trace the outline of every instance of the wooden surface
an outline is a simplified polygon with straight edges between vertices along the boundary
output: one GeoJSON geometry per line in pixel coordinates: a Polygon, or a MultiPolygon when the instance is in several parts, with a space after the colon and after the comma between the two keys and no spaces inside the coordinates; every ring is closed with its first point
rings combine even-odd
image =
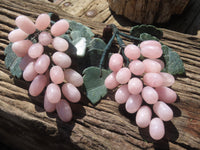
{"type": "MultiPolygon", "coordinates": [[[[116,150],[120,149],[124,150],[147,149],[200,149],[200,121],[199,117],[200,113],[200,52],[200,40],[198,36],[183,34],[162,28],[164,35],[162,42],[172,48],[179,53],[186,69],[186,76],[182,77],[177,77],[175,83],[172,87],[178,95],[179,99],[177,103],[171,105],[175,116],[173,120],[165,123],[166,129],[166,135],[164,139],[158,142],[152,141],[149,137],[147,129],[139,129],[135,123],[135,116],[125,113],[124,106],[118,105],[112,98],[113,93],[109,93],[110,96],[101,101],[98,105],[93,106],[83,97],[80,103],[72,105],[74,116],[73,120],[69,123],[64,123],[58,119],[56,113],[48,114],[44,112],[42,100],[44,96],[34,97],[28,96],[28,84],[21,79],[15,79],[10,76],[10,72],[5,68],[4,61],[4,49],[9,42],[7,38],[8,33],[15,28],[14,20],[18,15],[23,14],[35,19],[39,13],[50,12],[55,12],[62,18],[72,19],[78,21],[91,28],[96,35],[101,36],[103,28],[109,23],[116,23],[127,33],[129,28],[120,25],[117,20],[114,20],[114,16],[110,16],[108,20],[101,19],[103,12],[110,10],[106,6],[93,18],[89,18],[74,8],[74,18],[72,14],[66,13],[66,9],[61,9],[62,5],[53,4],[46,0],[1,0],[0,7],[0,98],[0,141],[13,148],[22,150],[71,149],[91,149],[95,150],[104,149],[116,150]],[[97,17],[102,11],[102,15],[97,17]]],[[[95,2],[91,0],[86,4],[77,0],[77,5],[86,10],[95,6],[90,4],[95,2]]],[[[107,3],[100,3],[96,0],[97,5],[107,5],[107,3]]],[[[68,13],[71,7],[68,7],[68,13]]]]}
{"type": "Polygon", "coordinates": [[[126,1],[122,0],[118,0],[112,1],[114,0],[108,0],[109,6],[116,14],[125,16],[126,17],[132,21],[138,23],[148,24],[157,23],[164,23],[168,21],[171,17],[171,15],[177,14],[181,14],[187,5],[189,1],[190,0],[139,0],[141,1],[133,0],[126,1]]]}

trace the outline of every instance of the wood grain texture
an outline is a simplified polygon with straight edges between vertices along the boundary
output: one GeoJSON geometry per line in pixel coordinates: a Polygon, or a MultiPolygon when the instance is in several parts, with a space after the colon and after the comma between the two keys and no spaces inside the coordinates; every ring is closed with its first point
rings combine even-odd
{"type": "Polygon", "coordinates": [[[126,17],[132,21],[138,23],[150,24],[155,23],[162,23],[166,22],[170,19],[171,15],[176,14],[181,14],[188,3],[190,1],[188,0],[143,0],[137,1],[139,0],[127,0],[129,1],[121,0],[108,0],[109,5],[112,10],[117,14],[122,15],[126,17]]]}
{"type": "MultiPolygon", "coordinates": [[[[101,36],[102,31],[106,24],[100,23],[83,18],[74,17],[48,1],[40,0],[29,0],[25,1],[21,0],[1,0],[0,7],[0,96],[0,141],[17,149],[27,150],[65,149],[91,149],[95,150],[104,149],[128,149],[132,150],[139,149],[199,149],[200,145],[200,121],[199,117],[200,113],[200,57],[200,44],[200,40],[197,36],[188,35],[164,29],[162,29],[164,33],[163,43],[169,46],[179,53],[184,63],[186,70],[186,76],[182,77],[177,77],[175,83],[172,87],[178,95],[179,99],[177,103],[171,105],[175,116],[173,120],[165,123],[166,129],[166,135],[164,139],[157,142],[150,139],[148,133],[148,129],[139,129],[136,125],[135,121],[135,116],[126,113],[123,105],[119,105],[114,101],[112,92],[96,106],[93,106],[83,97],[80,103],[71,105],[74,116],[72,121],[68,123],[64,123],[58,119],[56,113],[45,113],[43,107],[43,96],[31,97],[27,91],[29,84],[23,80],[12,78],[10,72],[5,68],[4,61],[4,49],[9,42],[7,38],[8,33],[15,28],[14,19],[21,14],[26,15],[34,20],[39,13],[50,12],[56,12],[60,17],[78,21],[91,28],[96,35],[101,36]]],[[[128,32],[129,28],[121,27],[124,32],[128,32]]]]}

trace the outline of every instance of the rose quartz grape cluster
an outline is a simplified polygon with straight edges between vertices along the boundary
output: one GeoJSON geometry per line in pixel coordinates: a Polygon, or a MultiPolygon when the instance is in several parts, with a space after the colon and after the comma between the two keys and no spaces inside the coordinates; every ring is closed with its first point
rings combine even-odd
{"type": "Polygon", "coordinates": [[[176,101],[177,97],[176,93],[171,89],[169,88],[175,81],[174,77],[171,74],[160,71],[164,68],[164,62],[159,59],[162,55],[163,52],[161,48],[161,44],[159,42],[152,40],[148,40],[140,43],[139,47],[133,44],[130,44],[125,47],[124,52],[127,58],[131,61],[128,67],[123,67],[123,57],[119,53],[111,55],[109,62],[109,67],[113,72],[106,78],[105,82],[105,86],[109,89],[113,89],[119,87],[115,94],[115,101],[120,104],[125,104],[125,108],[127,112],[132,113],[136,113],[136,124],[141,128],[145,128],[149,126],[149,132],[151,137],[156,140],[160,140],[164,136],[165,132],[164,125],[163,121],[170,121],[173,117],[173,110],[165,103],[172,103],[176,101]],[[151,105],[153,110],[157,117],[152,118],[152,112],[151,105]],[[144,57],[144,60],[140,61],[141,55],[144,57]],[[144,103],[144,105],[141,104],[144,103]]]}
{"type": "Polygon", "coordinates": [[[81,86],[83,83],[83,78],[79,73],[74,70],[70,68],[72,62],[71,58],[64,52],[68,49],[69,45],[67,41],[59,36],[65,33],[69,29],[69,24],[66,20],[62,19],[58,21],[49,29],[50,23],[50,18],[48,14],[40,14],[34,24],[27,16],[18,16],[15,21],[18,28],[9,33],[8,38],[12,43],[13,41],[12,48],[13,52],[19,57],[22,57],[20,67],[23,71],[23,78],[27,81],[31,81],[29,92],[31,96],[37,96],[41,94],[44,89],[46,89],[44,99],[44,109],[48,112],[52,112],[56,110],[61,120],[67,122],[72,119],[72,111],[69,102],[74,103],[80,101],[81,95],[77,87],[81,86]],[[52,52],[46,52],[44,48],[48,46],[52,46],[55,50],[52,52]],[[33,43],[32,41],[27,38],[31,33],[37,41],[37,43],[33,43]]]}

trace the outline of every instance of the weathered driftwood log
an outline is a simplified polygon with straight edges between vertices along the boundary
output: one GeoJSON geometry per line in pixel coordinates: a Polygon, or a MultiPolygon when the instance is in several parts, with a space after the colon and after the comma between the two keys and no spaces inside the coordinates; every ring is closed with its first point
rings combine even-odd
{"type": "MultiPolygon", "coordinates": [[[[55,12],[62,18],[72,19],[80,22],[93,29],[94,33],[100,36],[106,24],[92,22],[79,18],[74,18],[62,11],[57,7],[47,1],[41,0],[1,0],[0,7],[0,96],[0,141],[16,149],[28,150],[70,149],[90,149],[94,150],[105,149],[123,149],[127,150],[144,149],[197,149],[200,147],[200,121],[199,117],[200,113],[200,68],[200,45],[199,47],[200,39],[194,36],[182,34],[175,32],[163,29],[164,33],[164,38],[162,42],[177,51],[180,55],[184,63],[186,70],[186,77],[177,77],[175,83],[172,87],[177,93],[179,97],[179,101],[171,106],[174,112],[174,120],[165,123],[166,129],[166,135],[163,140],[156,142],[150,139],[148,133],[148,129],[139,129],[135,123],[135,116],[125,113],[124,106],[119,106],[112,98],[113,93],[109,93],[108,97],[104,99],[97,105],[93,106],[83,97],[81,102],[72,106],[74,116],[72,122],[66,123],[59,120],[56,113],[50,114],[44,112],[43,105],[43,96],[34,97],[30,97],[27,90],[29,85],[21,79],[12,78],[10,72],[5,68],[4,61],[4,49],[9,42],[7,38],[8,33],[16,27],[14,23],[15,18],[21,14],[26,15],[33,19],[35,19],[39,13],[50,12],[55,12]]],[[[128,32],[128,28],[123,28],[124,32],[128,32]]]]}
{"type": "Polygon", "coordinates": [[[110,8],[117,14],[119,15],[123,15],[132,21],[138,23],[152,24],[153,23],[162,23],[166,22],[170,19],[171,15],[176,14],[181,14],[186,6],[188,4],[189,0],[108,0],[110,8]]]}

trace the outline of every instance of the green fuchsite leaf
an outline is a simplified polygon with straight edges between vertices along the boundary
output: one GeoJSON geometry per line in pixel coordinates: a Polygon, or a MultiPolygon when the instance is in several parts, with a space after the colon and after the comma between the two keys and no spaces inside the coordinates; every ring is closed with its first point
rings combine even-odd
{"type": "Polygon", "coordinates": [[[154,40],[158,41],[160,40],[156,37],[151,35],[152,34],[145,33],[141,33],[140,35],[140,39],[144,40],[142,41],[149,40],[154,40]]]}
{"type": "Polygon", "coordinates": [[[132,27],[132,28],[130,32],[131,35],[139,38],[142,33],[147,33],[151,35],[157,37],[155,38],[161,39],[163,36],[163,32],[155,27],[156,26],[150,25],[139,25],[132,27]]]}
{"type": "Polygon", "coordinates": [[[84,84],[86,91],[87,96],[89,100],[90,100],[92,104],[95,104],[102,98],[107,94],[107,89],[104,84],[104,82],[105,78],[109,75],[110,71],[104,69],[100,70],[100,68],[92,66],[93,67],[89,67],[84,70],[83,73],[84,77],[83,75],[84,84]]]}
{"type": "Polygon", "coordinates": [[[174,51],[172,51],[172,49],[165,45],[163,45],[162,48],[163,52],[163,56],[166,64],[165,71],[173,75],[181,75],[185,73],[185,70],[182,60],[181,60],[179,55],[174,51]]]}
{"type": "Polygon", "coordinates": [[[4,52],[6,56],[5,59],[5,64],[6,68],[8,68],[11,72],[12,75],[18,77],[16,78],[20,78],[22,74],[22,70],[20,69],[19,64],[21,62],[21,58],[16,56],[16,55],[12,50],[12,43],[8,43],[10,44],[6,47],[4,52]]]}
{"type": "Polygon", "coordinates": [[[103,53],[105,46],[106,48],[106,43],[101,39],[97,38],[93,38],[95,39],[91,40],[88,46],[88,53],[87,51],[89,61],[89,65],[92,66],[99,66],[100,60],[103,53]]]}

